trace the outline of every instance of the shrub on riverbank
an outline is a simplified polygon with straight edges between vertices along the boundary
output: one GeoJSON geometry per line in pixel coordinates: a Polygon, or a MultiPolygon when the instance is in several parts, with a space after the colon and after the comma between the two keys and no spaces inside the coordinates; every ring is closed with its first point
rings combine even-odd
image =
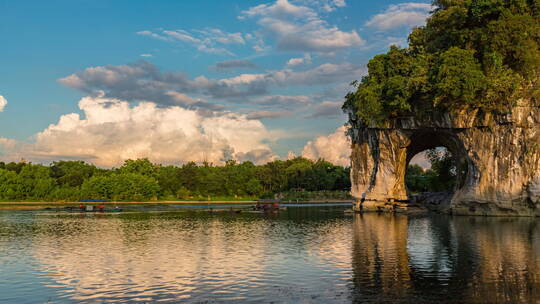
{"type": "Polygon", "coordinates": [[[301,201],[303,202],[308,201],[321,201],[344,200],[351,200],[353,199],[350,193],[350,191],[338,190],[307,191],[291,190],[282,193],[278,195],[283,201],[292,201],[290,202],[301,201]]]}

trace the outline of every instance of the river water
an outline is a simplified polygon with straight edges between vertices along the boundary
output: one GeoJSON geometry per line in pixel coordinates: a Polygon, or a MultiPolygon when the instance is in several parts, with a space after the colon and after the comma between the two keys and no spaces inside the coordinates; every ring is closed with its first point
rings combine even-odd
{"type": "Polygon", "coordinates": [[[540,303],[540,222],[533,218],[500,218],[392,215],[378,214],[350,215],[344,214],[345,207],[291,207],[279,214],[233,213],[184,210],[173,212],[128,212],[116,214],[75,214],[46,211],[0,211],[0,303],[94,303],[107,302],[152,303],[156,302],[225,303],[438,303],[540,303]]]}

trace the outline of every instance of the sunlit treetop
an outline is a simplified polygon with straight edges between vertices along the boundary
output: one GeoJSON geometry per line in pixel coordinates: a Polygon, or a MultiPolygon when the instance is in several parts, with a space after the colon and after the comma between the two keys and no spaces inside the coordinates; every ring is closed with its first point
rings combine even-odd
{"type": "Polygon", "coordinates": [[[519,98],[538,96],[538,83],[540,68],[540,0],[439,0],[433,2],[434,10],[426,25],[422,27],[415,28],[409,36],[409,45],[406,49],[392,46],[387,53],[376,56],[368,62],[368,75],[353,84],[357,90],[348,94],[343,109],[347,112],[353,113],[363,122],[376,124],[394,117],[409,115],[414,111],[451,110],[467,108],[479,108],[485,111],[504,113],[509,111],[519,98]]]}

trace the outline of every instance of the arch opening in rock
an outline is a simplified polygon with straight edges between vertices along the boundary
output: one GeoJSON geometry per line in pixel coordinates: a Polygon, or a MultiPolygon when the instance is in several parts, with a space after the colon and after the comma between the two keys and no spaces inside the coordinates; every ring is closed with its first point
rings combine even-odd
{"type": "Polygon", "coordinates": [[[436,210],[445,210],[449,208],[452,199],[455,193],[464,186],[467,176],[469,162],[467,161],[466,154],[463,144],[459,138],[449,130],[418,130],[409,135],[409,143],[406,149],[405,178],[404,177],[407,200],[410,206],[419,205],[436,210]],[[420,156],[423,160],[425,168],[429,164],[430,168],[419,172],[418,167],[410,166],[415,156],[420,156]]]}
{"type": "Polygon", "coordinates": [[[407,163],[405,177],[405,186],[407,193],[408,201],[410,206],[425,207],[437,211],[447,210],[456,191],[462,187],[466,174],[466,166],[460,166],[458,158],[444,146],[439,146],[418,153],[412,157],[407,159],[407,163]]]}
{"type": "Polygon", "coordinates": [[[463,187],[468,176],[469,166],[473,165],[467,158],[467,152],[460,138],[453,132],[445,130],[419,130],[411,134],[409,138],[410,141],[407,147],[406,160],[407,168],[413,158],[424,151],[432,151],[438,155],[432,155],[432,157],[439,158],[438,161],[444,161],[444,157],[450,157],[449,163],[451,162],[453,176],[448,176],[445,178],[453,178],[454,180],[451,190],[455,191],[463,187]]]}

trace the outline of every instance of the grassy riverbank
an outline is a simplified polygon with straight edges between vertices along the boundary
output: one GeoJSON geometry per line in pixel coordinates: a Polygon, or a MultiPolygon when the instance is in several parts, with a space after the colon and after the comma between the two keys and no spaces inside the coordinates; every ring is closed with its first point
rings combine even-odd
{"type": "MultiPolygon", "coordinates": [[[[255,204],[260,197],[254,196],[199,196],[201,195],[184,199],[175,199],[170,197],[158,200],[138,201],[133,200],[119,201],[114,200],[103,202],[104,205],[108,207],[118,206],[122,207],[135,206],[163,206],[186,205],[192,204],[196,205],[241,204],[255,204]]],[[[351,202],[352,198],[348,191],[288,191],[273,195],[280,198],[279,200],[284,203],[296,203],[300,204],[319,203],[344,203],[351,202]]],[[[80,201],[76,200],[69,201],[65,200],[59,201],[40,201],[26,200],[24,201],[0,201],[0,210],[29,210],[52,209],[64,209],[70,207],[78,207],[81,203],[80,201]]],[[[97,205],[101,202],[83,202],[82,204],[93,205],[97,205]]]]}

